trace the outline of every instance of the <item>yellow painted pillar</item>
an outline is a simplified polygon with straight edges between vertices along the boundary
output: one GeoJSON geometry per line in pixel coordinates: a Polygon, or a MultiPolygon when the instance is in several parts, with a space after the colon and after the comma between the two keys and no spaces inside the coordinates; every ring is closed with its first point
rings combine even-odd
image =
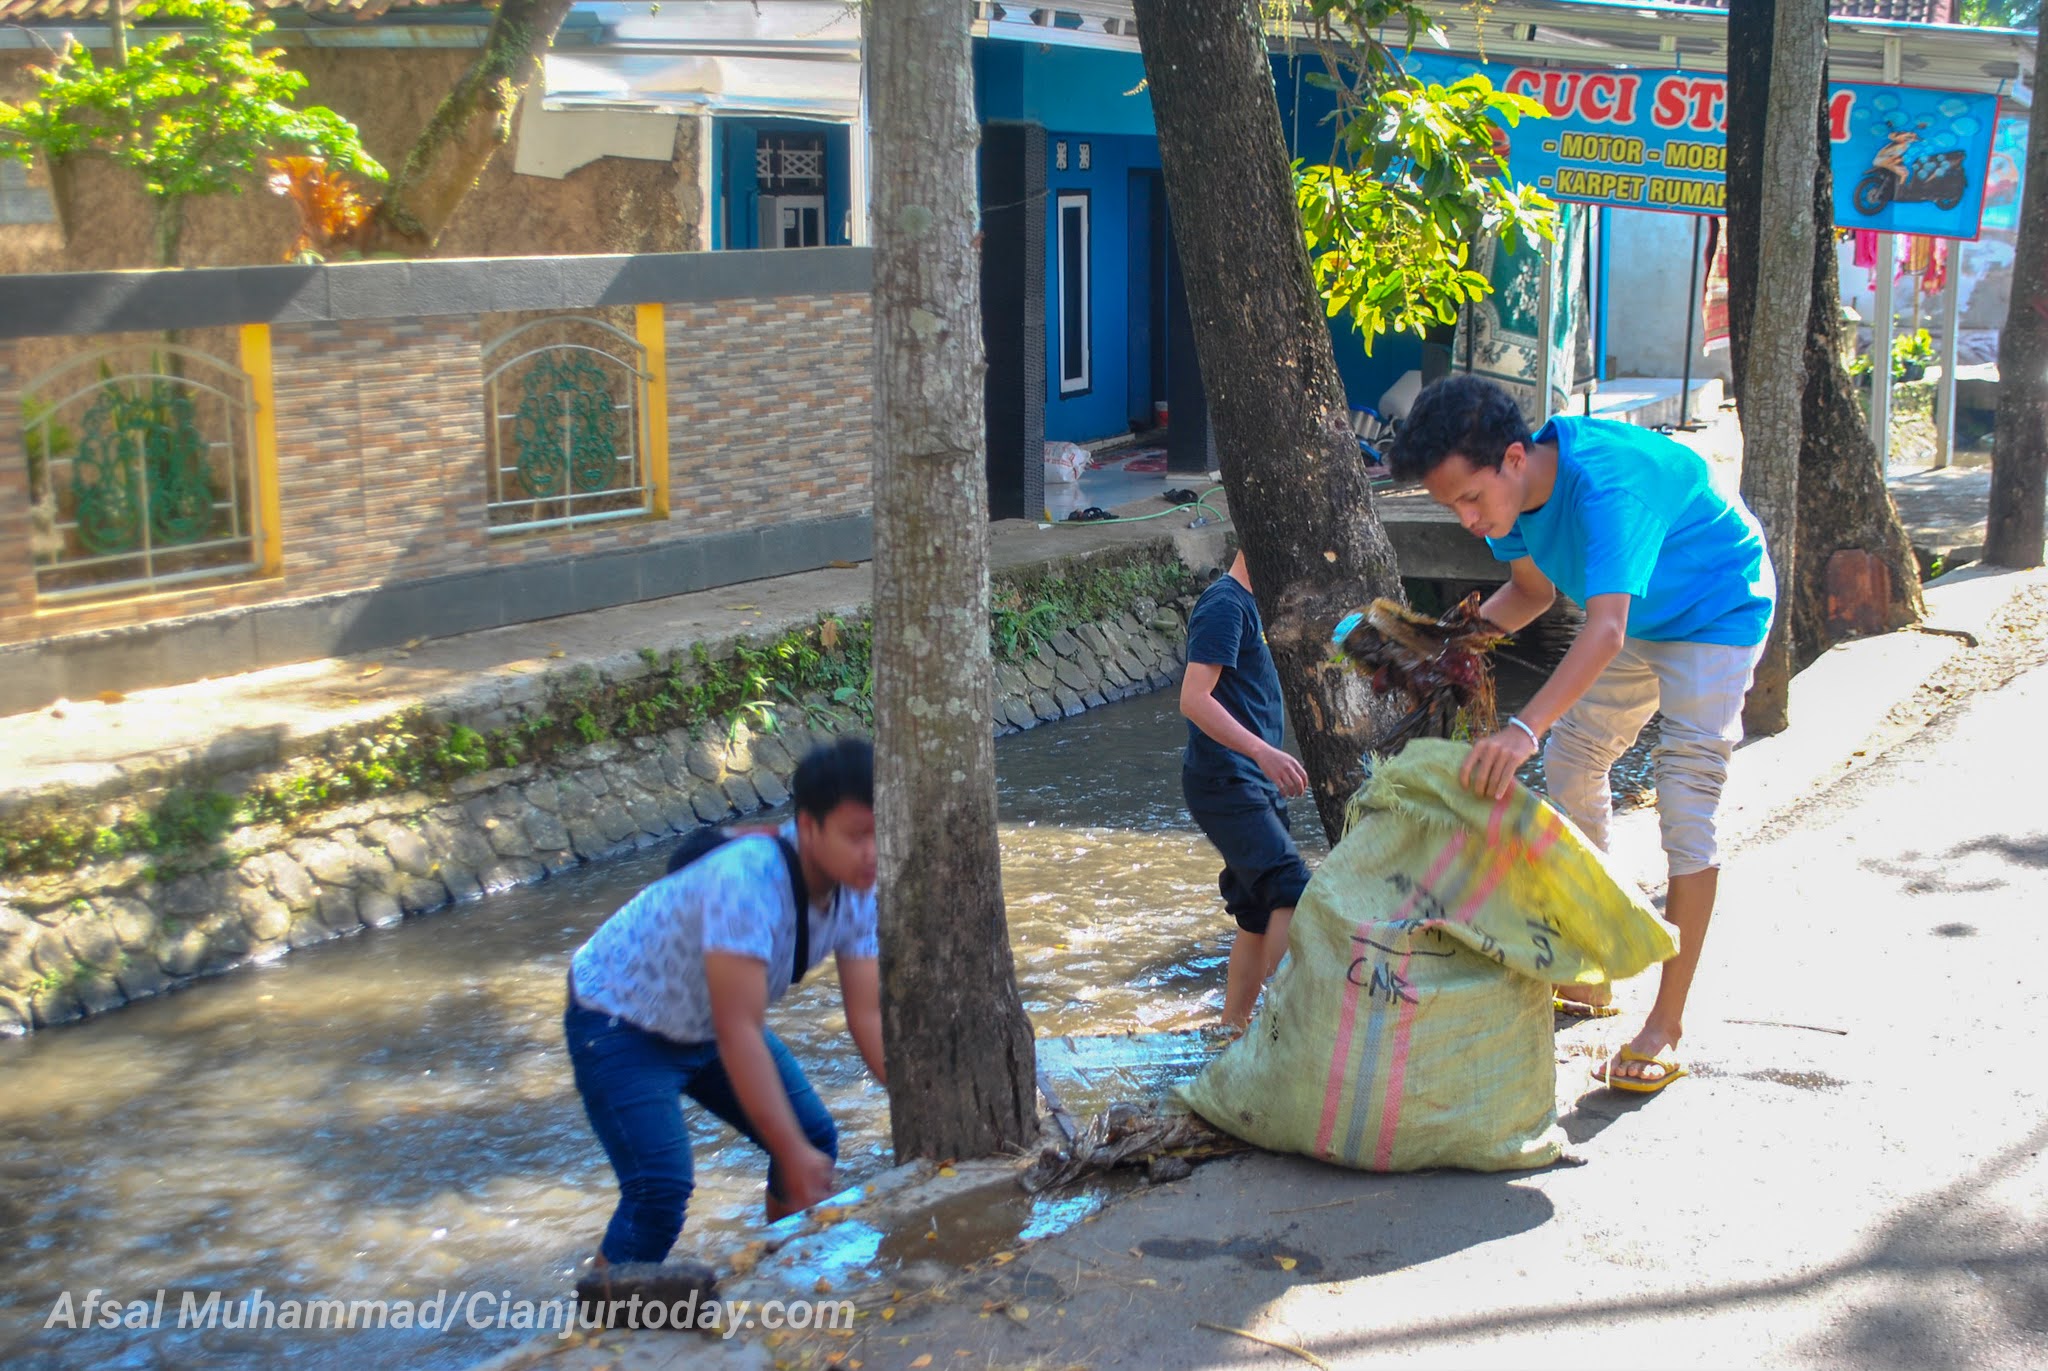
{"type": "Polygon", "coordinates": [[[254,491],[260,573],[268,577],[283,574],[281,491],[276,433],[274,385],[270,329],[266,324],[247,324],[240,328],[240,366],[250,379],[251,425],[255,452],[254,491]]]}
{"type": "Polygon", "coordinates": [[[661,303],[645,303],[635,306],[635,333],[642,348],[648,379],[646,393],[645,460],[650,486],[650,512],[655,518],[667,519],[670,512],[670,465],[665,322],[665,309],[661,303]]]}

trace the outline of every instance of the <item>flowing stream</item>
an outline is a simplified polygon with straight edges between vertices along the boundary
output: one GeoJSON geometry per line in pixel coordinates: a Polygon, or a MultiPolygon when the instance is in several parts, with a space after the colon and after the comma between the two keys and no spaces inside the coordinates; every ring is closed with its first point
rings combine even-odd
{"type": "MultiPolygon", "coordinates": [[[[537,1301],[564,1294],[572,1266],[594,1246],[614,1200],[613,1181],[572,1088],[559,1022],[567,956],[629,894],[662,871],[661,849],[588,867],[543,884],[231,973],[96,1020],[0,1045],[0,1225],[11,1259],[0,1271],[0,1363],[12,1368],[342,1368],[467,1366],[526,1336],[509,1328],[304,1330],[175,1326],[187,1292],[201,1316],[211,1292],[236,1305],[258,1290],[267,1300],[426,1300],[442,1289],[537,1301]],[[78,1320],[92,1289],[115,1301],[165,1299],[159,1328],[45,1326],[64,1291],[78,1320]]],[[[1177,774],[1185,729],[1169,690],[1005,740],[998,748],[1005,889],[1023,999],[1041,1037],[1194,1027],[1217,1013],[1231,928],[1215,892],[1216,857],[1182,811],[1177,774]]],[[[863,1073],[847,1038],[829,965],[771,1015],[839,1121],[848,1183],[888,1166],[884,1094],[863,1073]]],[[[757,1223],[764,1162],[747,1143],[698,1115],[698,1186],[678,1253],[709,1246],[757,1223]]],[[[1306,799],[1292,813],[1312,866],[1321,850],[1321,830],[1306,799]]]]}

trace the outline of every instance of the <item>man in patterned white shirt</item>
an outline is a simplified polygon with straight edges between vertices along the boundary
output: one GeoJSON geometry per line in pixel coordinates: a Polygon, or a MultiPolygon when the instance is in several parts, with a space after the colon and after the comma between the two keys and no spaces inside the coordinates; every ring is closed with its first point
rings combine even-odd
{"type": "Polygon", "coordinates": [[[693,1184],[692,1155],[680,1097],[687,1094],[769,1154],[766,1212],[770,1221],[817,1203],[832,1193],[838,1135],[831,1119],[788,1049],[765,1025],[765,1012],[804,970],[835,953],[849,1032],[871,1073],[884,1081],[874,886],[876,867],[872,745],[844,737],[806,755],[791,780],[796,817],[779,832],[740,835],[648,886],[606,921],[572,958],[565,1035],[585,1111],[619,1179],[620,1197],[600,1251],[609,1264],[661,1262],[679,1235],[693,1184]],[[798,939],[797,918],[806,919],[807,939],[798,939]],[[809,907],[799,910],[798,875],[809,907]]]}

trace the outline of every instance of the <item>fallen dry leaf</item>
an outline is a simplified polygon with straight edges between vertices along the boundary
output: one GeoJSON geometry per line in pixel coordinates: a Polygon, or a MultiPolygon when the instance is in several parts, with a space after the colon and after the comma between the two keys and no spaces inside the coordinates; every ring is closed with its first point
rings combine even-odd
{"type": "Polygon", "coordinates": [[[914,1358],[908,1365],[913,1369],[931,1366],[933,1359],[931,1354],[927,1353],[914,1358]]]}
{"type": "Polygon", "coordinates": [[[1295,1257],[1280,1255],[1273,1258],[1283,1271],[1292,1271],[1298,1264],[1295,1257]]]}
{"type": "Polygon", "coordinates": [[[827,1278],[820,1276],[814,1284],[814,1292],[821,1295],[831,1293],[833,1289],[832,1283],[827,1278]]]}
{"type": "Polygon", "coordinates": [[[958,1173],[956,1168],[950,1165],[942,1165],[938,1170],[938,1175],[943,1178],[950,1178],[957,1177],[958,1173]]]}
{"type": "Polygon", "coordinates": [[[854,561],[842,560],[834,560],[828,564],[832,569],[856,569],[860,564],[854,561]]]}
{"type": "Polygon", "coordinates": [[[839,622],[835,619],[827,619],[820,625],[820,643],[827,652],[837,650],[841,640],[841,631],[839,622]]]}
{"type": "Polygon", "coordinates": [[[995,1253],[992,1259],[995,1264],[999,1265],[1008,1264],[1016,1259],[1016,1253],[1009,1251],[995,1253]]]}
{"type": "Polygon", "coordinates": [[[411,638],[405,641],[402,645],[405,649],[409,650],[416,649],[427,640],[424,636],[411,638]]]}
{"type": "Polygon", "coordinates": [[[549,659],[561,659],[566,657],[566,652],[561,649],[556,649],[548,653],[549,659]]]}
{"type": "Polygon", "coordinates": [[[1013,1304],[1006,1307],[1004,1312],[1014,1321],[1021,1323],[1027,1322],[1030,1317],[1030,1311],[1027,1305],[1013,1304]]]}
{"type": "Polygon", "coordinates": [[[116,690],[105,690],[98,693],[96,698],[100,703],[111,704],[119,703],[127,697],[123,692],[116,690]]]}
{"type": "Polygon", "coordinates": [[[735,611],[747,611],[754,610],[758,607],[751,603],[740,603],[723,606],[724,609],[735,611]]]}
{"type": "Polygon", "coordinates": [[[380,673],[384,668],[383,663],[371,663],[359,674],[359,679],[367,679],[380,673]]]}

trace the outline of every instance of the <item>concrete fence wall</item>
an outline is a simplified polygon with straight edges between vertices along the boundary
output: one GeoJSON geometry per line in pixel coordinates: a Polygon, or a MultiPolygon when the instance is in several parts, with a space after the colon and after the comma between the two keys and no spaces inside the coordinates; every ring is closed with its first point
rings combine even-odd
{"type": "Polygon", "coordinates": [[[869,555],[870,252],[849,249],[412,262],[0,277],[0,713],[33,708],[55,699],[168,684],[713,587],[869,555]],[[30,369],[61,340],[76,351],[116,337],[238,328],[256,325],[268,353],[280,556],[261,573],[199,586],[58,602],[37,599],[22,401],[30,369]],[[666,422],[666,510],[648,517],[508,534],[489,531],[483,350],[495,313],[592,312],[659,305],[663,362],[653,388],[666,422]]]}

